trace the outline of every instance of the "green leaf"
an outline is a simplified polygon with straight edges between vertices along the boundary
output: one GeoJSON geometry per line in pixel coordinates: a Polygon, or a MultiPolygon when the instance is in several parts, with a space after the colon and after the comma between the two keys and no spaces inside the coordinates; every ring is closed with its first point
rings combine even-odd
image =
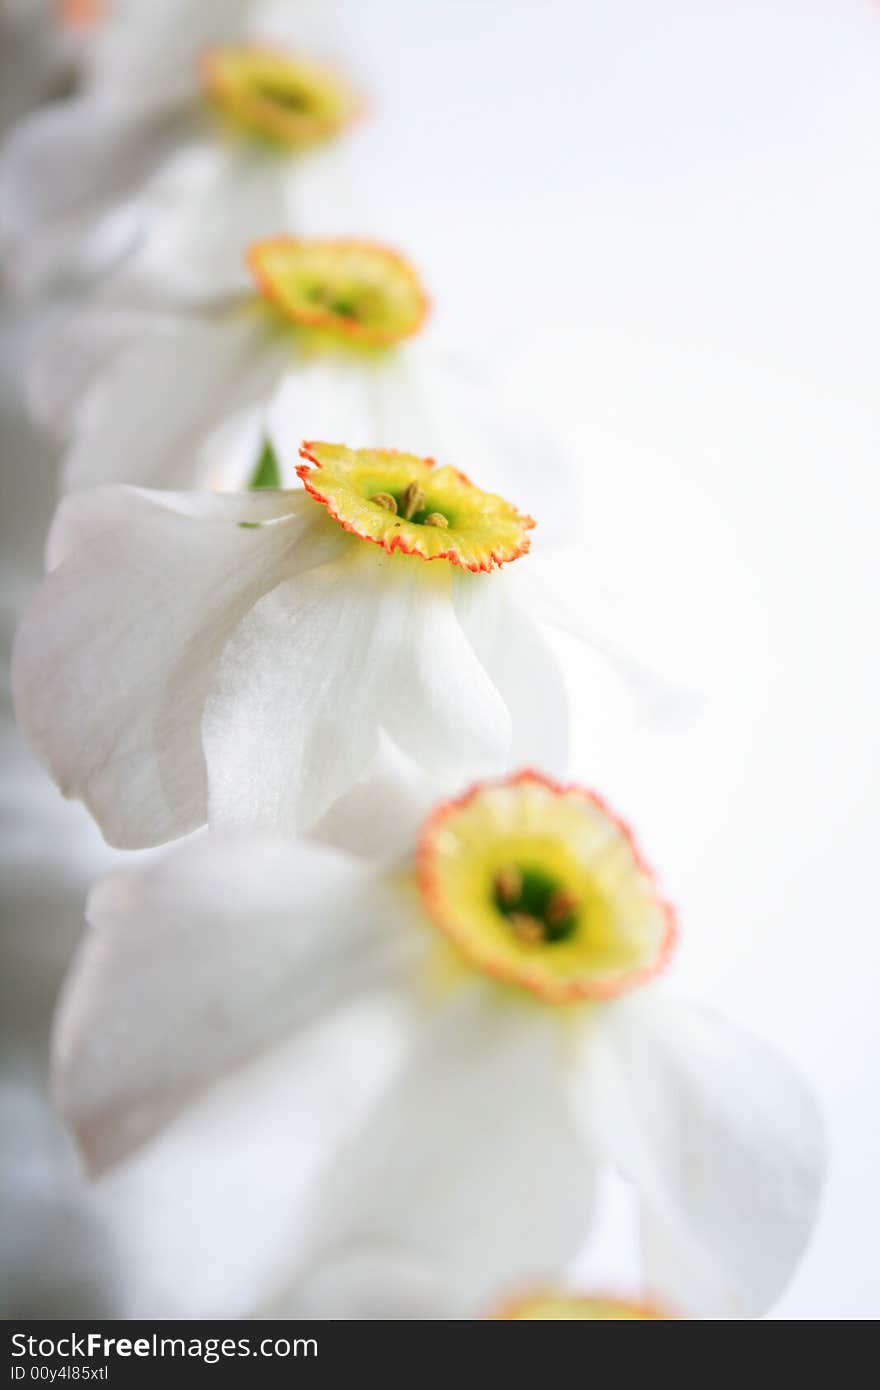
{"type": "Polygon", "coordinates": [[[248,485],[250,490],[273,489],[279,489],[281,485],[281,477],[278,462],[273,447],[267,438],[263,446],[258,462],[248,485]]]}

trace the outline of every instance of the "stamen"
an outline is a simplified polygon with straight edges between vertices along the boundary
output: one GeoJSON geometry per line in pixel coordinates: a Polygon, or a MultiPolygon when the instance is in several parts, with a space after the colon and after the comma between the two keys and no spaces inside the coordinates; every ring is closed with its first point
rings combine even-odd
{"type": "Polygon", "coordinates": [[[516,937],[525,944],[530,945],[543,943],[545,939],[545,924],[531,914],[515,911],[508,914],[507,919],[516,937]]]}
{"type": "Polygon", "coordinates": [[[373,495],[371,500],[376,504],[386,510],[397,515],[398,508],[396,500],[393,495],[387,492],[381,491],[373,495]]]}
{"type": "Polygon", "coordinates": [[[507,908],[514,907],[521,899],[523,888],[523,880],[521,872],[516,865],[511,864],[503,867],[496,875],[494,883],[496,898],[501,906],[507,908]]]}
{"type": "Polygon", "coordinates": [[[405,489],[400,500],[400,511],[406,521],[410,521],[415,513],[423,508],[425,500],[425,493],[414,480],[405,489]]]}
{"type": "Polygon", "coordinates": [[[570,917],[577,910],[578,902],[574,894],[564,889],[556,889],[550,893],[545,904],[543,914],[545,922],[551,927],[560,925],[570,917]]]}
{"type": "Polygon", "coordinates": [[[448,528],[449,522],[444,514],[437,512],[432,512],[424,518],[423,524],[427,526],[434,526],[444,528],[448,528]]]}

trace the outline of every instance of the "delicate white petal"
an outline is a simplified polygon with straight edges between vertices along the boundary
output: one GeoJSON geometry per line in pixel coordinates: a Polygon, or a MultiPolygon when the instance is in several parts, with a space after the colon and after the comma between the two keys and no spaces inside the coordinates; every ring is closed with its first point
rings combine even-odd
{"type": "Polygon", "coordinates": [[[301,1248],[310,1213],[313,1183],[334,1159],[341,1141],[354,1131],[398,1067],[412,1037],[412,1016],[398,987],[368,991],[337,1008],[202,1091],[147,1145],[103,1174],[97,1186],[104,1209],[112,1218],[117,1258],[129,1277],[118,1317],[185,1318],[249,1317],[275,1281],[274,1271],[288,1267],[301,1248]]]}
{"type": "MultiPolygon", "coordinates": [[[[300,1278],[279,1294],[295,1317],[308,1307],[313,1316],[369,1317],[373,1295],[363,1280],[352,1279],[339,1288],[327,1279],[328,1307],[316,1309],[311,1273],[315,1259],[345,1260],[351,1250],[372,1244],[400,1251],[401,1260],[430,1261],[445,1297],[434,1316],[470,1317],[516,1278],[550,1278],[573,1256],[583,1238],[592,1201],[593,1171],[576,1134],[560,1080],[568,1041],[555,1018],[478,983],[446,999],[426,1021],[424,1035],[398,1081],[339,1160],[315,1197],[312,1237],[318,1248],[300,1278]],[[345,1313],[338,1302],[344,1292],[353,1298],[345,1313]]],[[[425,1298],[422,1278],[409,1292],[401,1280],[398,1317],[417,1316],[425,1298]]]]}
{"type": "Polygon", "coordinates": [[[295,230],[298,235],[313,237],[332,237],[340,235],[340,230],[357,227],[363,203],[357,196],[358,178],[364,157],[364,147],[359,146],[360,133],[355,129],[341,133],[336,137],[300,154],[290,166],[290,176],[286,178],[283,187],[285,214],[283,226],[295,230]]]}
{"type": "Polygon", "coordinates": [[[324,1260],[317,1260],[300,1283],[274,1291],[255,1311],[256,1318],[339,1320],[440,1320],[467,1316],[459,1291],[451,1281],[452,1275],[447,1266],[408,1246],[367,1240],[345,1245],[324,1260]]]}
{"type": "Polygon", "coordinates": [[[374,756],[381,727],[413,759],[429,768],[468,765],[478,769],[503,763],[510,737],[509,717],[500,696],[463,635],[452,607],[448,567],[394,555],[361,541],[351,543],[342,558],[279,586],[254,607],[224,652],[206,711],[203,734],[210,781],[210,818],[214,824],[259,824],[293,829],[316,823],[337,797],[351,788],[374,756]]]}
{"type": "Polygon", "coordinates": [[[200,141],[179,150],[157,170],[144,192],[146,228],[141,246],[117,277],[116,292],[130,301],[142,298],[149,303],[195,305],[209,304],[254,291],[254,281],[244,258],[248,245],[256,240],[277,234],[291,225],[285,194],[286,184],[296,177],[298,161],[280,158],[277,152],[214,139],[200,141]]]}
{"type": "Polygon", "coordinates": [[[531,421],[521,405],[513,416],[505,402],[489,389],[469,379],[464,371],[427,344],[413,343],[376,379],[377,408],[401,448],[431,456],[464,472],[482,489],[503,495],[520,510],[535,517],[542,540],[558,535],[568,536],[581,508],[580,478],[551,434],[531,421]]]}
{"type": "MultiPolygon", "coordinates": [[[[394,593],[394,603],[385,615],[385,631],[379,639],[377,679],[381,701],[379,709],[381,724],[404,751],[438,777],[449,778],[456,767],[471,775],[483,775],[509,763],[512,734],[511,712],[476,648],[470,643],[456,612],[451,594],[458,572],[413,560],[408,581],[394,593]]],[[[489,592],[503,577],[496,574],[471,576],[482,592],[473,602],[488,601],[489,592]]]]}
{"type": "Polygon", "coordinates": [[[154,168],[175,137],[175,131],[162,123],[143,123],[124,113],[113,113],[96,103],[83,99],[47,108],[22,123],[4,145],[0,167],[0,242],[6,246],[6,271],[14,285],[24,291],[36,290],[64,277],[106,269],[134,240],[141,230],[136,207],[127,205],[142,179],[154,168]]]}
{"type": "MultiPolygon", "coordinates": [[[[75,440],[64,462],[64,482],[69,489],[117,482],[164,488],[208,487],[220,483],[245,489],[258,463],[260,448],[260,419],[247,418],[247,438],[253,450],[242,477],[230,478],[218,472],[216,437],[246,407],[269,400],[285,365],[285,353],[257,316],[219,322],[181,320],[172,331],[154,332],[125,347],[95,382],[78,416],[75,440]]],[[[234,453],[234,444],[227,439],[226,447],[234,453]]]]}
{"type": "Polygon", "coordinates": [[[27,237],[38,231],[43,224],[77,210],[85,203],[100,201],[136,181],[149,149],[142,123],[121,118],[111,122],[109,112],[97,103],[83,99],[49,105],[18,125],[5,143],[0,168],[0,192],[3,196],[2,229],[5,236],[27,237]]]}
{"type": "Polygon", "coordinates": [[[393,420],[388,421],[382,413],[379,381],[387,369],[388,354],[372,356],[329,351],[312,356],[303,354],[285,380],[271,410],[269,426],[274,447],[279,458],[295,458],[304,439],[343,441],[352,448],[385,446],[407,448],[406,436],[395,432],[393,420]]]}
{"type": "Polygon", "coordinates": [[[66,985],[56,1029],[54,1071],[55,1098],[74,1127],[91,1166],[98,1168],[118,1159],[152,1135],[202,1087],[347,999],[406,968],[408,949],[421,940],[405,929],[406,899],[390,890],[374,868],[330,848],[268,837],[219,835],[199,838],[147,867],[110,876],[92,892],[87,913],[91,925],[66,985]]]}
{"type": "Polygon", "coordinates": [[[363,62],[363,44],[355,23],[357,7],[350,4],[348,0],[297,0],[292,4],[287,0],[251,0],[251,7],[247,17],[247,31],[252,41],[273,44],[304,53],[327,63],[340,65],[348,73],[352,62],[363,62]]]}
{"type": "Polygon", "coordinates": [[[529,555],[527,566],[515,569],[510,583],[541,622],[570,634],[599,653],[635,696],[646,720],[655,723],[678,723],[692,719],[701,707],[702,698],[687,680],[693,665],[693,656],[670,656],[666,634],[672,631],[665,623],[662,611],[653,613],[651,621],[633,620],[632,607],[638,606],[651,613],[652,596],[644,593],[634,597],[628,614],[609,607],[603,596],[604,577],[601,559],[592,554],[589,547],[543,545],[539,536],[529,555]]]}
{"type": "Polygon", "coordinates": [[[254,0],[118,0],[114,0],[92,37],[88,76],[90,89],[107,103],[124,110],[136,110],[141,113],[177,107],[197,99],[196,66],[200,55],[207,46],[239,39],[254,0]]]}
{"type": "MultiPolygon", "coordinates": [[[[500,582],[484,585],[468,573],[454,576],[455,604],[459,619],[480,660],[506,703],[512,722],[512,741],[508,757],[511,766],[531,764],[548,773],[560,776],[567,771],[570,743],[570,710],[565,680],[558,660],[540,627],[509,585],[507,571],[499,577],[500,582]]],[[[528,567],[530,556],[521,562],[528,567]]]]}
{"type": "Polygon", "coordinates": [[[442,778],[425,772],[414,760],[403,754],[383,730],[380,734],[378,750],[366,770],[349,792],[336,801],[324,817],[310,832],[311,837],[347,850],[352,853],[381,859],[397,859],[411,855],[422,823],[435,805],[462,789],[457,777],[442,778]]]}
{"type": "Polygon", "coordinates": [[[42,1078],[22,1073],[7,1060],[0,1082],[0,1224],[4,1233],[0,1254],[0,1317],[6,1320],[119,1316],[119,1290],[126,1280],[116,1266],[115,1251],[96,1194],[82,1184],[75,1152],[65,1131],[43,1097],[42,1078]]]}
{"type": "Polygon", "coordinates": [[[660,1298],[686,1315],[753,1318],[766,1311],[783,1288],[804,1248],[816,1213],[825,1163],[823,1127],[814,1097],[802,1079],[772,1048],[710,1011],[673,1001],[641,996],[597,1012],[583,1038],[580,1067],[574,1081],[574,1107],[589,1141],[635,1184],[645,1213],[645,1252],[649,1281],[660,1298]]]}
{"type": "Polygon", "coordinates": [[[34,598],[19,629],[13,663],[13,684],[19,721],[40,757],[48,764],[64,794],[84,800],[111,844],[136,848],[174,838],[201,824],[205,816],[205,775],[200,733],[202,710],[218,654],[242,617],[263,593],[310,558],[302,540],[316,509],[295,494],[159,494],[121,487],[71,495],[60,507],[49,552],[56,566],[34,598]]]}
{"type": "Polygon", "coordinates": [[[23,385],[29,411],[37,422],[59,440],[69,435],[90,386],[100,371],[133,340],[174,331],[175,320],[155,314],[102,307],[90,312],[76,300],[38,316],[26,347],[23,385]]]}
{"type": "Polygon", "coordinates": [[[39,105],[48,100],[77,76],[77,47],[74,36],[61,32],[54,9],[54,0],[5,0],[0,9],[0,131],[4,132],[39,105]]]}

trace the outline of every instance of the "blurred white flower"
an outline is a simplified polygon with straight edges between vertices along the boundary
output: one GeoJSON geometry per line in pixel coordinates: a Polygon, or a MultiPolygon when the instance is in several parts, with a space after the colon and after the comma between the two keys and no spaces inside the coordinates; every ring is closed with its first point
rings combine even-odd
{"type": "Polygon", "coordinates": [[[25,1068],[5,1065],[0,1077],[0,1212],[4,1234],[0,1256],[0,1315],[5,1319],[117,1316],[117,1292],[125,1277],[115,1261],[111,1234],[102,1218],[99,1196],[83,1183],[75,1149],[41,1093],[45,1081],[25,1068]]]}
{"type": "Polygon", "coordinates": [[[58,96],[78,79],[81,66],[80,25],[68,21],[55,0],[5,0],[0,7],[0,131],[42,102],[58,96]]]}
{"type": "Polygon", "coordinates": [[[486,1316],[492,1320],[670,1320],[671,1316],[652,1304],[601,1293],[588,1293],[578,1290],[551,1286],[531,1291],[496,1305],[486,1316]]]}
{"type": "MultiPolygon", "coordinates": [[[[279,7],[251,0],[157,0],[150,5],[123,0],[95,27],[89,76],[80,95],[34,113],[10,133],[0,157],[0,238],[10,282],[25,293],[104,273],[136,250],[156,294],[171,293],[182,243],[201,245],[200,270],[210,286],[210,270],[234,264],[241,244],[290,222],[289,179],[326,158],[325,152],[306,153],[337,133],[355,115],[356,98],[341,73],[305,54],[304,41],[312,31],[320,48],[320,9],[303,0],[279,7]],[[289,51],[288,35],[303,36],[289,51]]],[[[189,281],[180,292],[200,293],[204,283],[189,281]]]]}
{"type": "Polygon", "coordinates": [[[255,1313],[260,1318],[343,1320],[438,1320],[467,1317],[492,1320],[673,1320],[683,1316],[644,1299],[626,1298],[603,1291],[586,1290],[566,1277],[525,1287],[520,1284],[512,1294],[508,1283],[503,1294],[493,1291],[488,1301],[466,1308],[459,1289],[449,1283],[452,1270],[423,1252],[368,1240],[349,1244],[311,1267],[292,1286],[275,1293],[255,1313]]]}
{"type": "MultiPolygon", "coordinates": [[[[380,996],[386,1028],[395,1032],[397,1061],[347,1138],[329,1122],[323,1160],[303,1187],[282,1267],[267,1271],[263,1305],[314,1313],[370,1296],[414,1316],[468,1317],[491,1306],[515,1275],[551,1282],[575,1255],[585,1234],[595,1164],[609,1161],[633,1184],[643,1211],[647,1284],[662,1306],[708,1317],[757,1317],[779,1293],[802,1250],[814,1217],[824,1162],[823,1129],[810,1091],[772,1050],[711,1013],[641,989],[663,967],[674,945],[674,921],[627,829],[595,795],[528,772],[485,785],[435,809],[403,853],[378,863],[317,842],[253,832],[202,836],[150,865],[113,875],[91,894],[88,932],[65,989],[54,1038],[54,1093],[94,1170],[135,1151],[223,1076],[288,1038],[291,1068],[317,1020],[349,1018],[349,1055],[360,1062],[359,1008],[380,996]]],[[[311,1118],[308,1145],[322,1143],[311,1118]]]]}
{"type": "Polygon", "coordinates": [[[19,722],[65,794],[84,800],[111,844],[134,849],[179,837],[206,821],[297,828],[314,823],[369,765],[382,730],[420,765],[447,777],[499,771],[527,757],[559,771],[567,760],[569,727],[566,685],[547,636],[551,625],[578,629],[582,563],[568,573],[567,595],[549,563],[555,552],[529,554],[531,520],[500,496],[482,491],[454,468],[408,454],[310,443],[299,469],[306,488],[241,493],[163,493],[118,486],[71,494],[60,506],[49,541],[50,572],[22,620],[12,664],[19,722]]]}
{"type": "Polygon", "coordinates": [[[496,491],[510,485],[527,508],[540,509],[543,535],[552,517],[557,531],[571,532],[573,479],[548,433],[511,416],[463,363],[413,341],[427,313],[427,299],[415,270],[389,247],[363,241],[282,238],[251,245],[247,258],[254,280],[246,297],[227,285],[211,315],[147,315],[108,305],[70,315],[44,329],[31,367],[30,396],[37,416],[56,436],[73,435],[63,470],[67,489],[117,482],[164,488],[243,489],[249,485],[288,486],[294,479],[301,439],[340,437],[359,448],[392,440],[414,453],[436,452],[496,491]]]}

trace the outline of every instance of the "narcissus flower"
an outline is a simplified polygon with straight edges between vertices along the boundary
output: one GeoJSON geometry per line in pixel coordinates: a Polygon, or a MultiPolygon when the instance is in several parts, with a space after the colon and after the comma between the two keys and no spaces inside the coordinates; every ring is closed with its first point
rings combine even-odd
{"type": "Polygon", "coordinates": [[[103,16],[104,0],[55,0],[55,10],[58,21],[63,25],[68,25],[74,28],[89,28],[95,25],[103,16]]]}
{"type": "MultiPolygon", "coordinates": [[[[277,1289],[254,1311],[257,1318],[343,1320],[436,1320],[468,1318],[482,1320],[677,1320],[681,1318],[652,1301],[585,1289],[565,1272],[557,1279],[511,1292],[509,1283],[500,1297],[494,1290],[488,1306],[467,1307],[459,1288],[450,1281],[459,1277],[454,1263],[439,1259],[425,1246],[418,1250],[411,1244],[388,1242],[375,1227],[371,1239],[354,1239],[340,1244],[328,1257],[316,1259],[290,1286],[277,1289]]],[[[467,1281],[473,1289],[488,1286],[486,1275],[472,1277],[467,1281]]],[[[471,1264],[480,1267],[484,1251],[474,1249],[471,1264]]],[[[487,1262],[495,1270],[498,1262],[489,1249],[487,1262]]],[[[537,1189],[532,1200],[540,1207],[543,1194],[537,1189]]]]}
{"type": "MultiPolygon", "coordinates": [[[[241,243],[290,223],[290,179],[306,173],[302,153],[323,147],[353,119],[359,102],[346,78],[335,67],[285,47],[290,30],[302,34],[303,3],[282,10],[250,0],[156,0],[151,4],[114,6],[89,33],[91,68],[79,96],[50,106],[25,119],[9,138],[0,160],[0,240],[6,253],[5,271],[15,286],[27,292],[105,272],[136,252],[144,275],[164,296],[175,291],[173,268],[183,243],[201,249],[197,269],[227,265],[238,256],[241,243]]],[[[315,38],[320,50],[327,25],[318,17],[315,38]]],[[[189,290],[204,288],[193,279],[189,290]]]]}
{"type": "Polygon", "coordinates": [[[20,0],[0,6],[0,90],[2,97],[0,116],[3,131],[62,89],[69,89],[77,81],[81,68],[80,31],[76,26],[60,20],[54,0],[20,0]]]}
{"type": "Polygon", "coordinates": [[[474,788],[433,810],[398,853],[381,860],[358,858],[325,843],[250,831],[201,836],[151,864],[111,876],[93,892],[87,913],[91,925],[63,995],[54,1044],[54,1092],[93,1169],[103,1169],[141,1146],[225,1073],[286,1040],[291,1067],[316,1019],[351,1017],[346,1056],[360,1066],[358,1007],[377,997],[395,1044],[386,1050],[383,1078],[346,1138],[334,1120],[324,1157],[305,1186],[287,1267],[266,1284],[266,1303],[304,1310],[320,1285],[340,1296],[339,1252],[353,1252],[349,1291],[397,1287],[438,1310],[421,1316],[471,1317],[493,1306],[514,1275],[547,1284],[573,1259],[586,1232],[595,1164],[609,1161],[633,1184],[644,1218],[647,1285],[662,1305],[698,1316],[754,1316],[766,1309],[787,1280],[812,1225],[823,1166],[822,1130],[811,1093],[773,1051],[708,1011],[667,999],[644,987],[666,964],[675,939],[674,916],[625,825],[591,792],[528,771],[474,788]]]}
{"type": "Polygon", "coordinates": [[[63,474],[68,488],[118,481],[158,487],[236,489],[294,483],[298,444],[304,437],[341,438],[363,448],[393,441],[416,453],[436,452],[495,491],[514,488],[527,508],[541,504],[542,525],[570,526],[573,504],[570,473],[548,433],[501,408],[488,388],[469,379],[466,371],[431,344],[417,341],[429,303],[415,268],[392,247],[358,239],[301,239],[282,237],[251,244],[246,257],[252,284],[244,296],[229,283],[210,316],[148,316],[108,305],[51,325],[34,357],[30,390],[37,414],[54,434],[72,436],[63,474]]]}
{"type": "Polygon", "coordinates": [[[315,821],[367,768],[383,733],[418,764],[447,778],[502,769],[525,756],[539,756],[554,770],[565,764],[568,744],[568,706],[562,672],[548,642],[548,627],[567,623],[565,605],[530,546],[532,518],[448,465],[404,453],[313,443],[303,446],[302,487],[235,494],[165,493],[115,486],[70,495],[60,507],[48,545],[51,569],[18,630],[13,675],[19,721],[66,795],[84,800],[112,845],[137,848],[176,838],[206,821],[299,828],[315,821]]]}
{"type": "Polygon", "coordinates": [[[602,1296],[593,1296],[549,1288],[534,1292],[502,1305],[488,1316],[493,1320],[669,1320],[667,1316],[651,1305],[602,1296]]]}

